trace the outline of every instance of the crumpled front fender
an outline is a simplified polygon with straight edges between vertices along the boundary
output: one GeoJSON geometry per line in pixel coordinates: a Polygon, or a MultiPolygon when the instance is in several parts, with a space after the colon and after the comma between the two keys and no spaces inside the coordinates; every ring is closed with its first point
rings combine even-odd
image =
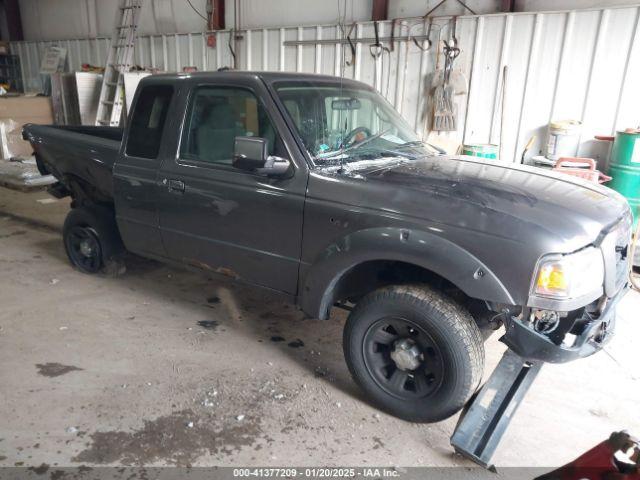
{"type": "Polygon", "coordinates": [[[487,265],[464,249],[434,233],[394,227],[385,227],[362,230],[348,234],[325,248],[305,271],[300,292],[300,303],[304,312],[315,318],[327,319],[334,300],[334,290],[341,277],[351,269],[362,263],[375,260],[398,261],[418,266],[437,274],[454,284],[470,297],[503,304],[515,304],[510,293],[487,265]]]}

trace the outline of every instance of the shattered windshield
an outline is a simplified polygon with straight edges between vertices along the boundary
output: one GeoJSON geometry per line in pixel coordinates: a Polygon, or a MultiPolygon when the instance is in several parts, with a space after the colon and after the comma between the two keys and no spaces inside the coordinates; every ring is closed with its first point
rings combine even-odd
{"type": "Polygon", "coordinates": [[[315,164],[319,166],[343,165],[354,162],[360,163],[366,160],[385,159],[389,161],[400,159],[411,159],[440,153],[435,149],[422,141],[402,118],[380,95],[369,89],[338,85],[334,83],[326,84],[311,82],[285,82],[276,84],[276,89],[315,164]]]}

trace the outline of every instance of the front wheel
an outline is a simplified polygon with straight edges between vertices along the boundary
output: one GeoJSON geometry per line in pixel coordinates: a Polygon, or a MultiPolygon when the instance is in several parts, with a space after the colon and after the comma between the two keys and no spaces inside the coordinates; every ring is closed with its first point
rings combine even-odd
{"type": "Polygon", "coordinates": [[[355,380],[378,407],[406,421],[429,423],[444,420],[460,410],[478,387],[484,368],[484,346],[481,333],[470,314],[461,306],[442,294],[423,285],[384,287],[364,297],[350,314],[344,330],[343,345],[347,364],[355,380]]]}

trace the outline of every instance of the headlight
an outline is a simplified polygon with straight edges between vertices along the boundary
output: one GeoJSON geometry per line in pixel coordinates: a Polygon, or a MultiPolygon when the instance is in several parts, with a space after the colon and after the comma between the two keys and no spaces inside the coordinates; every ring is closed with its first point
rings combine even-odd
{"type": "Polygon", "coordinates": [[[572,254],[566,255],[555,255],[543,257],[539,262],[536,271],[533,292],[536,296],[564,299],[573,299],[592,293],[602,288],[604,277],[604,264],[601,251],[593,246],[572,254]]]}

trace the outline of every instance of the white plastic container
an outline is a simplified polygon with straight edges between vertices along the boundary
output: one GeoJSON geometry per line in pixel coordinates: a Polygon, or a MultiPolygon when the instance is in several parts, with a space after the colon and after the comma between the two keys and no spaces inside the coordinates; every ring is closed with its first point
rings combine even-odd
{"type": "Polygon", "coordinates": [[[582,123],[576,120],[550,121],[548,128],[548,136],[546,152],[546,157],[551,160],[557,160],[562,157],[576,157],[578,153],[582,123]]]}

